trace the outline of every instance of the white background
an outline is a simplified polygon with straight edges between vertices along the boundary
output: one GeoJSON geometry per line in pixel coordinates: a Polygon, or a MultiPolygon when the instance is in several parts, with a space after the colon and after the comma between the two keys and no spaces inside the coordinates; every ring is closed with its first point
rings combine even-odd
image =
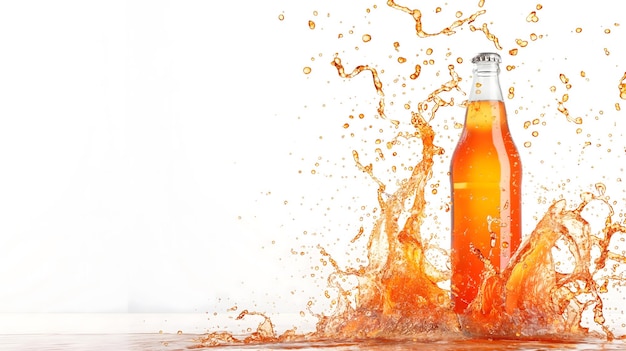
{"type": "MultiPolygon", "coordinates": [[[[512,86],[516,97],[506,100],[510,122],[525,166],[524,231],[528,234],[553,200],[564,197],[574,207],[581,191],[594,191],[594,183],[605,182],[618,215],[626,206],[622,175],[625,150],[623,112],[614,108],[620,102],[618,84],[624,72],[624,29],[616,2],[598,1],[578,8],[565,1],[551,1],[538,10],[534,1],[498,2],[486,0],[486,12],[473,23],[478,28],[485,22],[504,48],[498,51],[483,33],[462,25],[455,35],[417,38],[411,17],[380,2],[332,1],[213,2],[201,1],[0,1],[0,312],[157,312],[238,313],[244,308],[272,313],[303,312],[311,300],[315,310],[323,310],[328,267],[321,264],[318,243],[327,248],[342,265],[363,257],[364,238],[350,245],[360,226],[370,229],[377,187],[355,167],[351,151],[359,150],[366,163],[374,162],[374,139],[398,132],[375,115],[378,99],[368,71],[351,80],[341,79],[330,63],[337,52],[349,71],[363,63],[378,68],[384,86],[388,117],[399,120],[406,131],[412,109],[449,78],[447,67],[451,63],[463,79],[462,88],[471,80],[471,56],[477,52],[496,50],[504,57],[502,83],[505,97],[512,86]],[[574,117],[583,117],[582,126],[569,122],[556,108],[564,93],[570,93],[566,106],[574,117]],[[417,63],[423,66],[420,79],[408,79],[417,63]],[[570,78],[570,90],[558,79],[561,72],[570,78]],[[531,11],[537,11],[538,23],[525,21],[531,11]],[[524,121],[540,120],[540,124],[524,129],[524,121]],[[518,48],[516,38],[528,40],[528,47],[518,48]],[[363,33],[373,36],[369,43],[362,42],[363,33]],[[347,117],[364,113],[362,122],[347,117]],[[512,57],[507,51],[517,47],[520,53],[512,57]],[[531,32],[543,36],[531,42],[531,32]],[[509,73],[504,66],[518,66],[509,73]],[[434,65],[422,64],[432,57],[434,65]]],[[[447,241],[447,162],[458,133],[453,122],[462,122],[463,107],[444,108],[432,122],[447,153],[437,160],[434,176],[439,187],[424,235],[447,241]]],[[[455,11],[463,11],[463,19],[478,10],[477,4],[459,1],[400,4],[421,7],[425,32],[436,32],[456,21],[455,11]]],[[[417,163],[418,145],[399,147],[398,169],[417,163]]],[[[383,181],[392,183],[407,173],[390,173],[388,164],[374,169],[383,181]]],[[[599,205],[590,217],[602,219],[607,209],[599,205]]],[[[457,92],[454,99],[460,104],[464,96],[457,92]]]]}

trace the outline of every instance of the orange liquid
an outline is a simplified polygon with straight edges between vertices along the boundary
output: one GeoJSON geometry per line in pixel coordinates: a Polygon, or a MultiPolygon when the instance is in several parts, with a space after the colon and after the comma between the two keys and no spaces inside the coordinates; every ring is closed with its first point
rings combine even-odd
{"type": "Polygon", "coordinates": [[[513,254],[520,245],[521,235],[521,182],[522,170],[519,154],[514,144],[507,124],[504,103],[500,101],[475,101],[468,104],[466,119],[466,125],[452,159],[451,167],[452,197],[452,229],[451,262],[452,267],[451,288],[455,313],[463,313],[477,295],[486,267],[481,256],[491,264],[496,273],[503,271],[513,254]]]}
{"type": "MultiPolygon", "coordinates": [[[[321,244],[315,258],[333,267],[325,294],[334,304],[328,313],[315,314],[317,321],[315,331],[304,334],[294,328],[278,333],[270,318],[259,312],[243,310],[237,320],[252,315],[262,319],[255,331],[238,337],[226,331],[212,331],[198,340],[200,344],[188,348],[201,348],[226,345],[299,342],[282,348],[333,347],[377,348],[386,344],[395,349],[418,347],[416,343],[442,340],[462,342],[462,349],[477,348],[510,349],[515,339],[533,340],[533,348],[538,347],[537,340],[543,340],[546,349],[563,349],[563,341],[602,337],[607,340],[626,339],[626,335],[616,333],[609,324],[622,321],[604,317],[608,290],[620,292],[626,284],[623,271],[626,264],[626,256],[615,244],[626,232],[622,211],[618,218],[602,183],[596,185],[597,193],[582,192],[581,201],[569,207],[565,200],[553,201],[533,230],[521,243],[521,162],[507,126],[504,104],[500,101],[481,101],[468,103],[465,129],[452,159],[451,178],[453,189],[452,276],[444,265],[429,261],[427,253],[447,251],[428,239],[430,235],[422,232],[423,219],[433,214],[427,211],[426,189],[441,179],[434,179],[433,165],[445,150],[436,144],[438,133],[431,124],[438,110],[457,105],[446,94],[459,89],[463,78],[448,64],[450,78],[432,91],[411,112],[411,127],[398,133],[398,137],[420,138],[422,152],[410,151],[420,157],[409,174],[394,191],[383,181],[376,163],[361,162],[358,151],[351,153],[360,172],[368,174],[377,186],[378,214],[368,234],[362,228],[352,242],[363,236],[368,238],[365,259],[356,267],[342,267],[321,244]],[[595,211],[590,203],[610,209],[603,228],[597,236],[581,214],[584,210],[595,211]],[[439,285],[451,279],[452,294],[439,285]],[[564,259],[551,254],[555,249],[570,256],[564,259]],[[349,278],[357,279],[357,286],[342,284],[349,278]],[[562,261],[572,268],[557,268],[562,261]]],[[[365,81],[378,96],[377,114],[399,129],[406,126],[385,113],[385,92],[388,86],[374,65],[360,64],[349,71],[343,65],[338,53],[331,61],[341,79],[351,79],[364,72],[373,78],[365,81]]],[[[458,19],[442,30],[423,29],[421,11],[388,1],[387,5],[413,17],[418,37],[451,36],[457,27],[468,24],[471,31],[483,31],[488,40],[499,46],[498,38],[484,26],[480,28],[472,27],[472,22],[485,13],[482,0],[477,11],[467,17],[458,19]]],[[[626,72],[619,84],[621,98],[626,99],[626,72]]],[[[422,72],[417,64],[409,79],[417,80],[422,72]]],[[[561,101],[557,109],[577,123],[569,114],[561,101]]],[[[538,22],[534,10],[527,21],[538,22]]],[[[518,48],[509,50],[509,55],[518,55],[518,48]]],[[[388,143],[390,150],[403,144],[388,143]]],[[[509,88],[509,98],[514,98],[514,88],[509,88]]],[[[394,50],[399,51],[400,43],[395,41],[394,50]]],[[[566,77],[562,75],[563,84],[569,84],[566,77]]]]}

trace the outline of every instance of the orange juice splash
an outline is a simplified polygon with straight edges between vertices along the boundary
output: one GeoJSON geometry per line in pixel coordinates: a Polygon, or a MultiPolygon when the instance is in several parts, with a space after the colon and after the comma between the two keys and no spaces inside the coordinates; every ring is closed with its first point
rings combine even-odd
{"type": "MultiPolygon", "coordinates": [[[[239,314],[239,319],[252,315],[263,318],[255,333],[240,339],[227,332],[212,332],[198,340],[200,347],[228,344],[304,341],[335,341],[364,338],[424,340],[475,337],[560,340],[585,338],[596,336],[609,340],[626,338],[615,334],[607,324],[604,313],[604,294],[613,286],[626,286],[626,279],[618,268],[626,264],[625,253],[614,251],[616,238],[626,236],[626,225],[613,221],[615,201],[610,201],[603,184],[596,184],[596,193],[582,193],[580,202],[569,208],[565,200],[553,201],[532,232],[523,240],[506,265],[498,264],[488,250],[473,246],[468,258],[479,262],[483,269],[482,278],[477,285],[476,295],[463,313],[455,313],[451,304],[451,292],[440,284],[450,280],[451,272],[430,262],[425,254],[429,249],[448,254],[447,248],[442,248],[425,239],[422,226],[427,215],[425,195],[433,176],[433,166],[445,151],[435,143],[437,132],[431,124],[440,108],[455,106],[454,98],[446,98],[445,94],[454,90],[463,93],[460,87],[462,80],[452,65],[448,65],[449,79],[428,94],[424,100],[411,104],[414,108],[411,117],[412,131],[399,132],[395,137],[420,140],[419,160],[411,168],[410,174],[392,194],[388,192],[389,185],[375,171],[375,165],[364,163],[356,150],[351,153],[359,170],[367,174],[377,187],[377,197],[380,213],[368,235],[361,226],[353,241],[367,236],[367,263],[356,267],[342,268],[324,247],[318,246],[319,254],[335,269],[328,277],[328,286],[337,290],[337,302],[329,314],[317,314],[318,320],[315,331],[299,335],[294,328],[278,334],[269,318],[262,313],[245,311],[239,314]],[[595,235],[581,213],[592,206],[602,206],[609,209],[603,228],[595,235]],[[570,270],[559,270],[555,250],[568,253],[572,262],[570,270]],[[342,281],[350,276],[358,281],[356,288],[343,287],[342,281]],[[589,325],[599,328],[600,332],[590,331],[589,325]],[[582,322],[587,314],[591,323],[582,322]]],[[[451,36],[461,25],[470,24],[486,12],[483,1],[478,4],[480,9],[467,18],[459,19],[443,29],[427,32],[422,25],[422,12],[388,0],[387,6],[413,16],[417,36],[422,38],[440,35],[451,36]]],[[[351,79],[366,71],[372,74],[373,87],[379,97],[378,114],[397,127],[398,121],[387,118],[382,80],[375,68],[362,64],[347,73],[338,54],[331,61],[340,78],[351,79]]],[[[572,118],[564,105],[570,97],[564,93],[556,108],[571,122],[580,123],[580,119],[572,118]]],[[[625,99],[626,73],[619,83],[620,97],[625,99]]],[[[568,91],[571,87],[568,77],[561,73],[560,78],[568,91]]],[[[539,21],[534,10],[526,19],[530,24],[539,21]]],[[[498,46],[497,38],[481,28],[489,40],[498,46]]],[[[468,107],[482,109],[487,102],[468,107]]],[[[414,74],[416,79],[420,70],[416,67],[414,74]]],[[[515,47],[510,55],[518,55],[515,47]]],[[[400,43],[394,42],[395,50],[400,43]]]]}
{"type": "Polygon", "coordinates": [[[620,98],[626,100],[626,72],[625,72],[621,79],[619,84],[618,86],[620,93],[620,98]]]}
{"type": "Polygon", "coordinates": [[[611,252],[608,246],[615,233],[626,233],[626,227],[611,220],[613,210],[604,193],[604,184],[597,184],[598,194],[582,193],[582,202],[574,210],[567,210],[565,200],[554,203],[532,233],[524,242],[507,268],[498,275],[492,270],[483,280],[479,295],[471,304],[469,313],[462,316],[465,330],[471,334],[510,337],[525,337],[557,339],[590,335],[587,328],[582,326],[581,321],[584,311],[592,311],[595,324],[600,326],[609,341],[616,337],[605,324],[601,293],[605,293],[609,280],[623,284],[624,278],[617,276],[605,276],[600,278],[601,284],[596,280],[609,261],[624,263],[626,258],[622,255],[611,252]],[[602,236],[591,235],[588,223],[580,214],[591,201],[599,201],[605,204],[610,210],[602,236]],[[575,259],[574,269],[568,273],[556,272],[552,250],[562,239],[575,259]],[[592,261],[592,250],[599,250],[599,256],[592,261]]]}
{"type": "MultiPolygon", "coordinates": [[[[433,32],[429,33],[423,30],[422,17],[422,11],[418,9],[411,9],[405,6],[397,4],[394,0],[388,0],[386,4],[390,7],[408,14],[411,15],[415,23],[415,30],[418,37],[423,38],[441,35],[445,35],[449,36],[456,33],[455,29],[466,23],[472,23],[478,16],[482,15],[487,11],[483,10],[477,11],[466,18],[453,21],[451,25],[442,29],[438,32],[433,32]]],[[[483,7],[484,1],[480,2],[479,7],[483,7]]]]}

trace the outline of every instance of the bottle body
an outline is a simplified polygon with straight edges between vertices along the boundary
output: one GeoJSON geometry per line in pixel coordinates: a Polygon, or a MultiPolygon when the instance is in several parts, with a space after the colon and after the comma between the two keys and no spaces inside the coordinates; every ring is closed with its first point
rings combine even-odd
{"type": "Polygon", "coordinates": [[[501,272],[521,243],[521,185],[522,169],[519,154],[509,131],[505,107],[502,100],[496,68],[495,75],[482,76],[475,71],[474,81],[466,112],[465,125],[451,161],[452,214],[451,259],[451,286],[454,309],[456,313],[463,313],[469,304],[477,295],[485,268],[480,256],[488,260],[496,271],[501,272]],[[481,97],[481,90],[487,93],[481,97]]]}

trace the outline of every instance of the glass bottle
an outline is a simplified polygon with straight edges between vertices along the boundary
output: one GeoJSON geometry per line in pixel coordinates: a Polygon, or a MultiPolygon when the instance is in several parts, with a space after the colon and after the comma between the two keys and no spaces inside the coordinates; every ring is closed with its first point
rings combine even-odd
{"type": "Polygon", "coordinates": [[[477,294],[486,265],[481,261],[480,256],[488,260],[497,272],[502,271],[521,242],[521,186],[522,168],[519,154],[511,136],[499,81],[499,71],[500,56],[495,53],[480,53],[473,58],[473,80],[467,106],[464,127],[452,158],[450,171],[452,195],[451,276],[452,301],[455,313],[462,314],[477,294]]]}

